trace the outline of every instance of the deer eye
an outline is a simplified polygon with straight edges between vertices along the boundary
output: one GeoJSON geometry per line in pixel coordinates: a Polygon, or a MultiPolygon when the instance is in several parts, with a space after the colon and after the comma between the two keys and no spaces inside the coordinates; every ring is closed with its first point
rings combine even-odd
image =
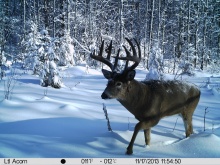
{"type": "Polygon", "coordinates": [[[121,82],[117,82],[116,85],[118,87],[119,87],[123,84],[121,82]]]}

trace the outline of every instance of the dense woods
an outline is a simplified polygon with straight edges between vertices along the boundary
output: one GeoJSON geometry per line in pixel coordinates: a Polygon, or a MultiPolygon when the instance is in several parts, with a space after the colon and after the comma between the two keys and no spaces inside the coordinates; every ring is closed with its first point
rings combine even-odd
{"type": "Polygon", "coordinates": [[[192,74],[194,69],[207,70],[211,72],[218,72],[220,63],[220,0],[0,0],[0,70],[2,79],[7,68],[7,61],[11,61],[14,64],[19,63],[21,67],[32,70],[33,72],[41,77],[41,85],[46,86],[50,85],[56,88],[60,88],[59,66],[71,66],[86,61],[87,65],[97,67],[95,62],[89,58],[90,51],[96,50],[97,52],[102,39],[106,40],[106,44],[112,39],[114,45],[113,49],[118,49],[124,42],[124,37],[135,38],[141,43],[142,59],[142,66],[149,71],[156,71],[161,75],[168,72],[174,74],[178,72],[192,74]]]}

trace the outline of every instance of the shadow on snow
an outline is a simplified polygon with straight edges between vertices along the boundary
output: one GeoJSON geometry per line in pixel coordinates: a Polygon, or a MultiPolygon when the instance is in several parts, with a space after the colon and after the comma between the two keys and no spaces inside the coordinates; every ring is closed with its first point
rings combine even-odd
{"type": "Polygon", "coordinates": [[[0,157],[22,157],[28,155],[31,157],[82,157],[83,154],[86,157],[112,157],[111,153],[114,154],[118,152],[114,149],[119,149],[122,155],[123,153],[123,148],[115,144],[115,141],[122,143],[126,146],[129,142],[123,138],[115,132],[107,132],[106,120],[91,120],[75,118],[54,118],[38,119],[21,121],[4,123],[0,123],[0,147],[1,145],[0,157]],[[98,140],[104,140],[103,146],[101,146],[102,143],[98,140]],[[109,141],[106,143],[105,139],[109,141]]]}

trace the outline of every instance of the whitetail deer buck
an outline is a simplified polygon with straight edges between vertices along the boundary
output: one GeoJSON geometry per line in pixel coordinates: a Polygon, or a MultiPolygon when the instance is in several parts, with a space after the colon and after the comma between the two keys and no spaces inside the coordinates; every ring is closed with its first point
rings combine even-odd
{"type": "Polygon", "coordinates": [[[133,154],[133,146],[134,142],[139,130],[143,129],[145,138],[146,145],[149,145],[150,141],[150,137],[151,127],[155,126],[159,121],[162,117],[169,116],[176,114],[180,114],[182,116],[185,128],[186,137],[190,136],[193,132],[192,120],[192,116],[200,98],[200,91],[195,85],[175,80],[171,81],[136,81],[134,78],[136,73],[134,69],[137,67],[140,62],[141,58],[141,52],[140,47],[137,41],[135,40],[138,50],[138,57],[137,54],[136,49],[133,44],[130,40],[126,38],[127,41],[131,47],[132,52],[134,56],[132,56],[130,51],[123,45],[125,51],[127,55],[126,57],[119,57],[120,48],[115,57],[115,64],[113,65],[110,61],[111,52],[112,46],[112,40],[106,50],[107,54],[106,58],[102,57],[104,46],[104,41],[102,41],[101,47],[98,56],[95,55],[95,52],[91,54],[91,58],[99,61],[109,66],[111,71],[103,69],[102,70],[104,77],[108,79],[108,83],[106,88],[101,95],[102,99],[111,99],[116,98],[126,109],[132,113],[139,122],[136,124],[134,132],[131,140],[127,149],[127,154],[133,154]],[[122,60],[126,60],[126,64],[124,70],[120,73],[116,73],[117,63],[119,59],[122,60]],[[128,68],[128,62],[133,60],[134,64],[128,68]]]}

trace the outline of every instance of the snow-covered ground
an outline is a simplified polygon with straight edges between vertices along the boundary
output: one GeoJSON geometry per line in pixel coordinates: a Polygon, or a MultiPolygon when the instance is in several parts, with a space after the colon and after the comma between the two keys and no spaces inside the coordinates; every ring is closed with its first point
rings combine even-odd
{"type": "MultiPolygon", "coordinates": [[[[139,132],[134,145],[134,151],[133,155],[129,156],[125,154],[126,148],[132,136],[136,120],[120,103],[115,100],[102,100],[100,96],[106,85],[107,81],[103,76],[101,72],[93,69],[86,70],[85,66],[76,66],[62,71],[64,85],[61,89],[45,88],[39,85],[40,81],[37,77],[29,74],[23,74],[21,70],[16,70],[17,75],[14,87],[10,93],[10,99],[5,101],[5,88],[4,81],[0,81],[0,123],[0,157],[23,157],[27,158],[40,157],[62,157],[81,158],[85,157],[90,158],[115,157],[119,158],[123,157],[127,158],[138,157],[216,157],[220,158],[220,94],[219,96],[220,80],[219,75],[212,76],[201,72],[196,72],[195,77],[184,77],[183,79],[196,83],[201,89],[202,95],[198,106],[193,117],[194,133],[191,137],[185,139],[185,133],[182,120],[178,115],[162,119],[152,130],[151,146],[145,146],[143,132],[139,132]],[[103,102],[106,106],[113,132],[109,132],[107,128],[107,122],[103,110],[103,102]],[[206,131],[204,133],[204,116],[206,107],[207,112],[205,119],[205,127],[206,131]]],[[[137,68],[136,79],[143,80],[146,75],[146,71],[137,68]]]]}

